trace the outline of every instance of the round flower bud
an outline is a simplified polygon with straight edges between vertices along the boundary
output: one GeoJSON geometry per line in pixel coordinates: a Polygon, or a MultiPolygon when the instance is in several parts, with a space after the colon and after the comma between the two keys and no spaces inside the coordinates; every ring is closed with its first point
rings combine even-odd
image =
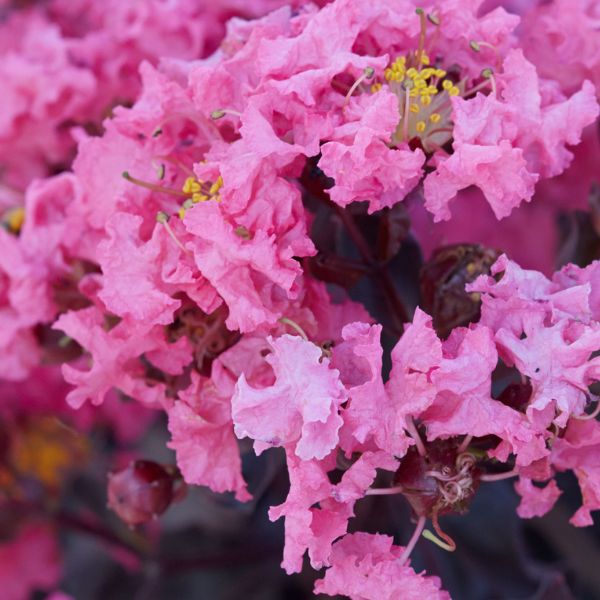
{"type": "Polygon", "coordinates": [[[138,460],[121,470],[109,474],[108,487],[108,506],[115,511],[122,520],[132,526],[145,523],[163,513],[178,496],[174,481],[180,480],[179,474],[174,474],[172,470],[152,461],[138,460]]]}

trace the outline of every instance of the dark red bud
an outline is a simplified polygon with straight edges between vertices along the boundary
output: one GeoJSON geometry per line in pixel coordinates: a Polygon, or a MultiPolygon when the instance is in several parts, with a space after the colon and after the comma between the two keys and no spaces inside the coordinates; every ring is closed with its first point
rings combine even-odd
{"type": "Polygon", "coordinates": [[[178,493],[175,487],[175,482],[180,480],[180,475],[169,468],[152,461],[139,460],[132,463],[124,469],[109,474],[108,487],[108,505],[125,522],[130,525],[137,525],[147,522],[166,511],[172,502],[177,499],[178,493]]]}

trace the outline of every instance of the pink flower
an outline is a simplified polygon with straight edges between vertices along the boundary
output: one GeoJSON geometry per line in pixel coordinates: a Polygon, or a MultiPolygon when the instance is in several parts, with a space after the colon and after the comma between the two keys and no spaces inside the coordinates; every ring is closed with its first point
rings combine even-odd
{"type": "Polygon", "coordinates": [[[332,365],[340,370],[340,379],[348,391],[349,403],[342,413],[344,424],[340,434],[340,444],[348,456],[358,450],[384,450],[390,454],[399,457],[405,454],[410,442],[403,429],[403,421],[397,419],[394,409],[395,405],[385,389],[382,377],[382,349],[380,340],[381,326],[362,323],[353,323],[345,326],[342,332],[343,342],[335,345],[333,349],[332,365]]]}
{"type": "Polygon", "coordinates": [[[536,68],[525,59],[520,50],[511,50],[503,61],[504,71],[498,75],[498,92],[487,96],[479,94],[470,101],[459,97],[453,99],[454,139],[452,156],[440,161],[435,172],[425,182],[426,205],[434,214],[436,220],[448,219],[450,215],[448,204],[458,190],[474,185],[480,187],[498,218],[504,218],[523,200],[530,201],[537,178],[558,175],[568,167],[573,156],[564,145],[580,143],[582,129],[598,117],[598,107],[593,86],[588,82],[584,82],[582,89],[567,100],[559,96],[550,101],[541,96],[536,68]]]}
{"type": "Polygon", "coordinates": [[[221,394],[212,381],[192,373],[192,382],[187,389],[179,393],[179,399],[174,401],[167,409],[172,440],[169,446],[176,451],[177,462],[186,482],[198,485],[204,485],[216,492],[234,491],[238,500],[247,500],[251,498],[246,489],[246,485],[241,474],[241,462],[231,420],[230,396],[221,394]]]}
{"type": "Polygon", "coordinates": [[[549,3],[540,3],[524,15],[520,37],[528,60],[535,64],[541,76],[557,81],[566,93],[571,93],[577,90],[585,79],[589,79],[598,87],[600,83],[600,42],[597,35],[600,14],[595,0],[555,0],[549,3]]]}
{"type": "Polygon", "coordinates": [[[382,452],[374,453],[366,452],[345,472],[339,484],[333,485],[326,474],[335,468],[336,460],[334,452],[324,460],[302,460],[288,451],[288,468],[290,476],[290,491],[284,504],[270,509],[269,516],[273,521],[285,516],[285,541],[283,567],[288,573],[301,572],[304,552],[308,550],[312,566],[317,569],[329,564],[332,543],[347,532],[348,521],[354,514],[354,504],[363,497],[377,475],[376,469],[381,468],[393,471],[397,468],[397,463],[392,457],[382,452]]]}
{"type": "Polygon", "coordinates": [[[68,157],[74,148],[73,140],[62,123],[69,118],[83,118],[86,109],[97,90],[97,82],[92,72],[71,60],[68,40],[63,37],[59,28],[38,14],[21,15],[17,12],[6,21],[0,24],[1,35],[6,37],[6,47],[0,47],[0,73],[3,83],[3,109],[0,118],[0,162],[8,170],[7,181],[23,190],[32,178],[45,175],[49,165],[59,163],[68,157]],[[13,35],[6,35],[11,29],[13,35]]]}
{"type": "Polygon", "coordinates": [[[398,124],[399,118],[397,97],[390,92],[383,91],[373,96],[365,98],[361,97],[346,114],[357,120],[348,122],[335,130],[332,140],[322,144],[319,165],[327,175],[335,179],[335,185],[330,192],[331,199],[342,207],[354,201],[369,200],[369,213],[394,205],[414,188],[422,177],[422,167],[426,157],[420,149],[414,152],[405,147],[389,148],[389,141],[398,124]]]}
{"type": "Polygon", "coordinates": [[[331,561],[332,567],[326,571],[324,578],[316,582],[315,592],[334,596],[340,594],[355,600],[393,600],[399,598],[407,600],[450,600],[449,594],[441,589],[439,579],[434,577],[426,577],[417,573],[407,564],[400,561],[404,548],[393,545],[392,537],[378,534],[356,533],[347,535],[333,546],[331,561]]]}
{"type": "Polygon", "coordinates": [[[547,426],[552,419],[563,427],[571,414],[580,415],[583,411],[587,401],[587,388],[598,376],[598,358],[590,358],[600,344],[600,323],[595,319],[594,302],[596,265],[592,265],[585,270],[570,266],[555,275],[552,282],[536,271],[525,271],[502,255],[491,269],[493,274],[504,273],[498,282],[492,277],[481,276],[467,289],[484,293],[481,323],[495,330],[495,340],[506,364],[514,364],[531,382],[533,390],[527,411],[530,420],[539,420],[547,426]],[[554,419],[554,408],[560,413],[554,419]]]}
{"type": "Polygon", "coordinates": [[[421,417],[426,425],[429,439],[463,434],[476,436],[495,435],[502,439],[517,457],[518,464],[526,465],[544,456],[547,452],[543,437],[539,435],[522,414],[491,398],[491,375],[496,366],[498,358],[492,331],[486,327],[476,327],[472,329],[456,328],[444,344],[444,358],[431,376],[437,390],[435,401],[421,417]]]}
{"type": "Polygon", "coordinates": [[[338,413],[339,406],[347,399],[346,391],[339,379],[339,371],[330,367],[328,358],[323,358],[321,348],[297,336],[284,335],[277,339],[267,338],[273,351],[264,359],[272,366],[275,376],[275,382],[271,387],[256,389],[249,385],[244,374],[239,378],[232,400],[232,413],[236,435],[240,438],[246,436],[255,440],[255,450],[259,453],[268,447],[290,445],[296,455],[305,461],[314,458],[322,459],[336,446],[342,421],[338,413]]]}
{"type": "Polygon", "coordinates": [[[473,185],[481,189],[498,219],[508,216],[513,209],[532,197],[537,176],[527,171],[527,164],[521,149],[513,147],[508,140],[499,140],[496,145],[487,145],[463,143],[456,144],[455,151],[449,158],[439,164],[434,174],[425,181],[426,206],[434,215],[434,220],[448,220],[451,215],[448,204],[456,195],[458,191],[473,185]]]}
{"type": "Polygon", "coordinates": [[[230,310],[227,324],[230,329],[238,329],[244,332],[251,331],[264,324],[272,324],[283,315],[287,297],[294,297],[296,293],[294,286],[296,279],[300,273],[300,268],[289,249],[279,250],[274,243],[276,239],[266,231],[258,229],[249,240],[236,234],[236,229],[224,216],[216,203],[208,202],[196,206],[186,214],[184,222],[187,231],[195,237],[188,248],[193,249],[195,261],[201,273],[215,288],[223,298],[230,310]]]}
{"type": "Polygon", "coordinates": [[[522,333],[525,337],[521,339],[503,328],[496,333],[496,339],[503,351],[517,367],[521,373],[529,377],[533,387],[533,393],[527,411],[543,411],[551,402],[560,413],[555,420],[559,425],[565,425],[568,415],[582,413],[587,401],[586,389],[597,377],[600,361],[589,357],[600,347],[600,324],[589,327],[563,320],[552,326],[546,326],[541,315],[536,315],[525,322],[522,333]]]}
{"type": "Polygon", "coordinates": [[[413,322],[407,326],[403,335],[398,342],[392,352],[392,370],[386,387],[401,420],[396,422],[398,426],[406,416],[418,416],[428,408],[434,401],[437,390],[432,378],[433,371],[442,364],[442,344],[433,329],[431,317],[417,308],[413,317],[413,322]]]}
{"type": "Polygon", "coordinates": [[[104,327],[104,316],[94,307],[78,311],[62,314],[53,327],[62,330],[89,351],[93,360],[90,370],[81,370],[67,364],[63,365],[63,375],[68,382],[77,387],[68,394],[67,401],[74,407],[79,407],[89,400],[94,404],[101,404],[108,391],[114,387],[131,396],[151,406],[159,405],[164,393],[164,385],[149,386],[142,376],[145,368],[139,358],[146,353],[151,361],[164,371],[175,375],[181,373],[183,369],[191,360],[191,351],[188,340],[183,337],[169,347],[162,329],[157,326],[149,327],[138,324],[134,325],[124,320],[108,331],[104,327]]]}
{"type": "Polygon", "coordinates": [[[220,301],[214,290],[204,279],[173,241],[164,228],[155,227],[151,239],[143,244],[139,233],[144,221],[141,217],[117,211],[109,220],[106,226],[108,238],[99,244],[98,251],[98,260],[104,274],[103,286],[98,295],[110,313],[148,324],[168,324],[172,322],[175,310],[181,306],[181,301],[171,297],[177,293],[185,292],[204,312],[209,313],[216,309],[220,301]]]}
{"type": "Polygon", "coordinates": [[[522,518],[530,518],[543,516],[551,510],[562,493],[553,479],[543,487],[534,486],[531,479],[521,476],[515,486],[516,491],[521,497],[521,502],[517,509],[518,515],[522,518]]]}
{"type": "Polygon", "coordinates": [[[560,471],[571,469],[577,477],[580,486],[583,499],[583,505],[573,516],[570,521],[574,525],[579,527],[593,525],[591,511],[600,509],[600,426],[596,420],[583,421],[571,420],[564,437],[556,439],[552,449],[552,463],[560,471]]]}
{"type": "Polygon", "coordinates": [[[0,581],[3,597],[7,600],[27,600],[36,589],[48,590],[54,588],[60,580],[62,568],[55,533],[52,529],[45,525],[31,522],[21,527],[18,531],[15,538],[7,542],[0,543],[0,581]]]}

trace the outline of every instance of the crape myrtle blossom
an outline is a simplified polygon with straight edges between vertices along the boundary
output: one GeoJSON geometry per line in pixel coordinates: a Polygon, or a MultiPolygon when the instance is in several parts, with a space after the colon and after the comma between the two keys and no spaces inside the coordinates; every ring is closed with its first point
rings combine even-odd
{"type": "MultiPolygon", "coordinates": [[[[600,265],[567,266],[549,278],[491,250],[481,278],[473,263],[467,293],[481,313],[442,334],[431,315],[418,308],[389,345],[384,345],[384,328],[362,306],[310,276],[304,265],[321,250],[310,235],[314,215],[306,207],[318,202],[344,223],[364,259],[363,270],[381,275],[383,269],[353,219],[353,202],[367,200],[369,213],[385,214],[418,187],[434,220],[452,219],[451,203],[463,189],[478,188],[498,220],[532,197],[536,183],[567,170],[582,130],[599,115],[594,87],[586,80],[569,87],[536,70],[514,32],[519,19],[501,9],[480,15],[481,2],[434,2],[339,0],[325,6],[285,7],[254,21],[231,20],[223,43],[211,57],[202,59],[206,29],[193,27],[197,18],[189,3],[177,2],[180,20],[167,24],[160,11],[135,3],[131,12],[115,4],[117,29],[106,37],[78,25],[79,10],[54,1],[52,10],[66,9],[52,42],[68,84],[74,68],[93,75],[96,87],[105,69],[128,73],[127,53],[111,66],[104,47],[114,36],[135,49],[132,64],[140,63],[141,91],[131,107],[114,106],[101,131],[81,127],[73,132],[79,147],[70,171],[28,185],[22,211],[7,203],[0,240],[0,376],[15,380],[44,379],[35,367],[41,362],[61,362],[69,406],[112,423],[149,409],[165,412],[179,471],[186,482],[250,501],[240,451],[252,447],[257,455],[277,446],[285,456],[291,485],[286,500],[269,511],[271,520],[285,519],[283,566],[288,573],[301,571],[305,552],[314,569],[327,568],[315,591],[359,598],[448,598],[438,580],[414,572],[408,558],[422,535],[448,551],[456,547],[439,522],[447,514],[465,512],[479,485],[519,475],[520,517],[544,515],[561,495],[553,474],[573,470],[582,489],[583,504],[571,521],[578,526],[591,524],[591,512],[600,508],[597,451],[600,440],[590,387],[600,379],[600,265]],[[398,493],[410,503],[416,527],[409,541],[353,531],[356,507],[398,493]],[[147,29],[159,37],[163,21],[183,54],[154,66],[156,54],[136,47],[134,31],[147,29]],[[103,68],[98,72],[60,49],[74,34],[94,41],[87,59],[103,68]],[[304,180],[307,164],[318,165],[327,183],[314,198],[304,180]]],[[[72,138],[59,137],[57,154],[68,160],[72,138]]],[[[23,178],[44,172],[50,160],[43,156],[23,178]]],[[[41,107],[40,118],[54,132],[63,115],[53,122],[41,107]]],[[[80,11],[105,18],[84,2],[80,11]]],[[[67,108],[79,126],[77,108],[67,108]]]]}
{"type": "MultiPolygon", "coordinates": [[[[598,402],[588,387],[600,379],[600,361],[596,355],[600,344],[599,300],[600,296],[600,265],[596,262],[583,269],[570,264],[555,274],[551,280],[536,272],[524,270],[502,256],[492,269],[492,273],[503,273],[499,282],[492,277],[482,276],[468,288],[483,294],[481,324],[492,327],[498,352],[506,364],[515,366],[531,387],[529,397],[521,409],[536,431],[554,428],[554,434],[546,440],[551,452],[530,473],[533,480],[548,480],[554,469],[560,471],[572,469],[579,479],[583,497],[583,506],[572,519],[573,524],[583,526],[592,524],[590,511],[600,508],[597,490],[597,471],[594,458],[597,441],[597,422],[584,412],[591,402],[598,402]]],[[[521,516],[541,515],[549,510],[559,495],[553,480],[543,490],[531,487],[524,468],[525,479],[516,487],[525,500],[520,510],[521,516]]],[[[495,451],[498,457],[506,452],[500,446],[495,451]]]]}
{"type": "Polygon", "coordinates": [[[433,577],[426,578],[414,572],[402,559],[404,548],[394,545],[391,537],[377,534],[356,533],[347,535],[334,545],[332,555],[332,567],[326,571],[325,578],[316,582],[315,591],[333,596],[343,594],[357,600],[390,600],[401,597],[410,600],[417,600],[424,598],[435,600],[450,600],[449,594],[440,589],[440,579],[433,577]]]}
{"type": "Polygon", "coordinates": [[[206,56],[217,47],[224,34],[224,22],[234,15],[257,16],[275,8],[281,3],[276,0],[259,0],[243,3],[236,0],[214,3],[191,0],[134,0],[126,3],[112,0],[99,4],[89,0],[53,0],[0,14],[0,72],[3,83],[3,109],[0,124],[0,164],[2,168],[2,182],[23,190],[33,177],[46,175],[58,167],[67,168],[74,155],[76,140],[70,130],[77,125],[95,132],[115,105],[134,101],[141,88],[137,67],[146,59],[154,64],[164,59],[189,60],[206,56]]]}
{"type": "Polygon", "coordinates": [[[60,553],[55,533],[51,527],[42,523],[32,523],[24,525],[12,540],[0,543],[0,583],[2,583],[4,597],[8,600],[27,600],[35,590],[54,590],[59,583],[62,569],[60,553]]]}
{"type": "Polygon", "coordinates": [[[550,2],[539,2],[523,14],[522,28],[519,34],[525,54],[535,65],[542,77],[547,77],[557,82],[566,93],[572,93],[578,89],[584,79],[591,80],[597,87],[600,82],[600,42],[598,38],[598,30],[600,26],[600,11],[597,3],[592,0],[554,0],[550,2]]]}
{"type": "MultiPolygon", "coordinates": [[[[551,82],[542,81],[520,50],[509,48],[517,41],[509,34],[519,19],[499,9],[479,19],[475,14],[478,3],[468,8],[448,2],[437,12],[413,14],[414,5],[406,1],[402,7],[379,3],[375,6],[351,0],[332,3],[313,15],[302,14],[288,21],[282,11],[264,20],[250,35],[245,46],[215,68],[200,66],[189,75],[200,106],[223,116],[244,135],[244,129],[255,136],[256,104],[275,128],[278,138],[287,140],[290,155],[299,144],[313,152],[319,137],[322,142],[320,168],[335,180],[330,197],[341,205],[368,198],[372,211],[397,202],[421,179],[426,159],[430,173],[425,180],[426,204],[438,220],[450,218],[448,204],[458,190],[471,185],[481,186],[497,217],[507,216],[521,201],[531,199],[536,181],[563,172],[572,156],[564,145],[578,143],[582,128],[596,119],[598,109],[592,84],[585,83],[580,91],[567,100],[551,82]],[[234,88],[234,72],[243,64],[249,66],[243,75],[245,88],[234,88]],[[340,26],[333,34],[328,26],[334,19],[340,26]],[[443,148],[451,143],[451,156],[443,148]],[[356,171],[366,173],[361,180],[356,171]]],[[[261,153],[281,145],[268,134],[261,153]]]]}

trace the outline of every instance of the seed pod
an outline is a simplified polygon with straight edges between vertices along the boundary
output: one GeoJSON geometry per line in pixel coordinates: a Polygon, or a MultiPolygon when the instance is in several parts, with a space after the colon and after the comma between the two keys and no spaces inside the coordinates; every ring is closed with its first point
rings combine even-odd
{"type": "Polygon", "coordinates": [[[460,244],[438,248],[431,258],[422,268],[420,276],[421,307],[432,316],[435,330],[443,338],[447,337],[453,328],[466,325],[479,319],[480,315],[480,300],[478,294],[466,293],[465,286],[482,274],[489,273],[491,267],[499,256],[499,252],[479,245],[460,244]]]}
{"type": "Polygon", "coordinates": [[[131,526],[144,523],[165,512],[173,501],[179,499],[181,487],[178,491],[175,485],[176,481],[181,481],[180,474],[175,470],[152,461],[142,460],[137,460],[124,469],[109,474],[108,489],[108,503],[110,508],[115,511],[122,520],[131,526]]]}
{"type": "Polygon", "coordinates": [[[452,440],[438,440],[427,444],[427,455],[421,457],[413,445],[402,459],[393,479],[393,485],[401,486],[403,494],[410,504],[416,515],[430,518],[434,515],[440,515],[452,513],[461,514],[466,512],[478,485],[480,473],[473,455],[465,452],[459,453],[456,439],[452,440]]]}

